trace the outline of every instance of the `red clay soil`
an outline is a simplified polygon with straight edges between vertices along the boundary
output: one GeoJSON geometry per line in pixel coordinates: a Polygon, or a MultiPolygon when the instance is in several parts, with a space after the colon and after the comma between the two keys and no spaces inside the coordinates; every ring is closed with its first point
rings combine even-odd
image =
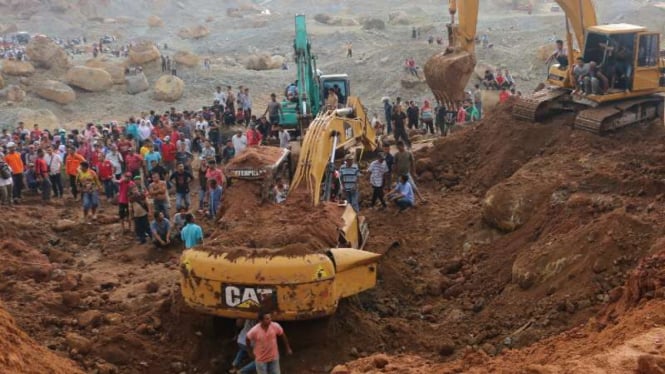
{"type": "Polygon", "coordinates": [[[331,203],[322,204],[315,207],[305,195],[292,193],[284,204],[275,204],[269,201],[259,202],[260,182],[237,180],[226,191],[220,213],[219,227],[212,233],[203,248],[213,253],[225,253],[232,258],[240,256],[272,256],[276,255],[295,256],[311,253],[317,253],[323,250],[336,247],[339,239],[339,229],[343,222],[341,217],[343,208],[331,203]]]}
{"type": "Polygon", "coordinates": [[[226,168],[231,169],[240,167],[245,168],[259,168],[264,167],[267,165],[272,165],[278,161],[283,154],[283,149],[276,147],[249,147],[241,153],[234,157],[225,167],[226,168]]]}
{"type": "Polygon", "coordinates": [[[0,304],[0,373],[7,373],[41,374],[45,373],[60,374],[72,374],[83,373],[75,363],[66,358],[60,357],[37,343],[18,327],[13,319],[0,304]]]}
{"type": "Polygon", "coordinates": [[[436,363],[419,356],[377,354],[338,367],[332,373],[369,373],[396,372],[408,374],[442,373],[533,373],[537,374],[590,373],[624,373],[655,374],[665,372],[665,262],[665,251],[646,258],[632,271],[625,285],[614,289],[611,293],[612,300],[597,316],[579,326],[520,350],[509,350],[494,358],[490,357],[482,349],[464,348],[461,358],[449,363],[436,363]]]}

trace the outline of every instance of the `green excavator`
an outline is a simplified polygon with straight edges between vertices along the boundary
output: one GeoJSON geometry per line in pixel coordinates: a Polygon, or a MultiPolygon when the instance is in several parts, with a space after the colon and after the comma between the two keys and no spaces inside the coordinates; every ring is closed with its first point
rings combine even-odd
{"type": "Polygon", "coordinates": [[[300,14],[295,16],[295,28],[294,51],[297,74],[297,80],[289,85],[285,90],[283,100],[281,104],[282,110],[279,126],[291,131],[298,131],[302,134],[309,124],[324,107],[324,103],[327,98],[330,89],[335,89],[338,93],[339,102],[342,106],[346,106],[347,100],[351,93],[350,88],[350,82],[347,74],[322,75],[316,66],[316,56],[312,53],[311,42],[307,33],[305,15],[300,14]]]}

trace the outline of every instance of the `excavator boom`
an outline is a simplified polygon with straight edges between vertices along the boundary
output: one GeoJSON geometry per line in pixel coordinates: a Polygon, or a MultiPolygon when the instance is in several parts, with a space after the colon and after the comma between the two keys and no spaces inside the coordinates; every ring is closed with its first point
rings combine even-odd
{"type": "Polygon", "coordinates": [[[304,138],[301,147],[299,159],[292,183],[291,192],[296,190],[304,182],[314,205],[318,205],[321,200],[322,192],[322,185],[334,159],[335,150],[351,147],[361,143],[369,150],[374,150],[377,146],[375,133],[367,117],[364,107],[357,97],[349,97],[347,103],[348,107],[331,111],[322,112],[312,121],[304,138]]]}

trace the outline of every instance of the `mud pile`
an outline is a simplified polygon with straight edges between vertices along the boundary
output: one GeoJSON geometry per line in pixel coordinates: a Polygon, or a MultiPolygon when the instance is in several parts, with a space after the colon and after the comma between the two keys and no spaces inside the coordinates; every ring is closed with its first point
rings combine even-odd
{"type": "Polygon", "coordinates": [[[222,206],[219,228],[212,233],[204,248],[214,253],[226,253],[232,256],[270,256],[279,255],[294,256],[319,252],[326,249],[336,247],[339,239],[338,228],[342,226],[342,218],[343,208],[331,203],[314,206],[306,196],[298,193],[291,194],[284,204],[275,204],[269,201],[261,201],[261,185],[254,181],[234,180],[234,184],[227,189],[222,206]]]}
{"type": "Polygon", "coordinates": [[[17,327],[13,318],[6,312],[0,303],[0,372],[7,373],[13,373],[38,374],[42,373],[65,374],[74,374],[83,373],[74,363],[65,358],[60,357],[38,344],[25,334],[21,329],[17,327]]]}

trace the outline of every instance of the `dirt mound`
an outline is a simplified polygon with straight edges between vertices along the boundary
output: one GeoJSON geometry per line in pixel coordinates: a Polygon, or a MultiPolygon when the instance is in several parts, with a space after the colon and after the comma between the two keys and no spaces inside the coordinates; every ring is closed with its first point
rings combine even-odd
{"type": "Polygon", "coordinates": [[[14,373],[37,374],[45,373],[60,374],[72,374],[83,373],[74,362],[58,356],[35,342],[24,332],[17,327],[13,318],[5,311],[4,307],[0,303],[0,372],[7,373],[14,373]]]}
{"type": "Polygon", "coordinates": [[[206,249],[212,252],[224,252],[233,257],[248,254],[252,256],[297,255],[314,253],[337,246],[339,238],[338,228],[342,226],[342,218],[343,208],[331,203],[314,207],[306,196],[293,193],[284,204],[275,204],[271,202],[261,201],[262,187],[255,182],[234,180],[234,184],[227,189],[221,209],[220,228],[211,235],[212,239],[206,242],[206,249]]]}
{"type": "Polygon", "coordinates": [[[276,163],[282,157],[284,153],[281,148],[273,147],[262,147],[260,148],[249,148],[244,151],[232,159],[226,166],[227,169],[242,168],[258,168],[276,163]]]}

